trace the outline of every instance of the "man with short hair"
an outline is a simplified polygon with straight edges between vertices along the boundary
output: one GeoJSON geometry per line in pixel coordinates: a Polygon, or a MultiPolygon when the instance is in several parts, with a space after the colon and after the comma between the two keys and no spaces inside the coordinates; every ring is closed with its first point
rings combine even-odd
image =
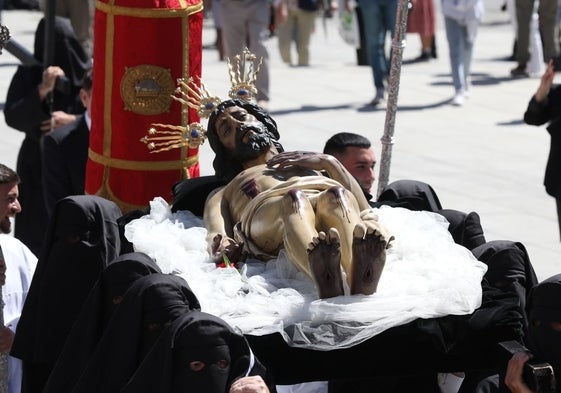
{"type": "Polygon", "coordinates": [[[376,156],[369,140],[358,134],[346,132],[342,132],[334,135],[328,139],[323,149],[323,153],[331,155],[338,159],[349,172],[357,180],[364,192],[367,199],[369,200],[373,197],[370,193],[373,185],[376,178],[374,168],[376,164],[376,156]]]}
{"type": "Polygon", "coordinates": [[[210,116],[206,135],[216,155],[213,165],[218,177],[230,181],[227,185],[212,192],[205,203],[204,219],[208,232],[209,250],[217,262],[225,257],[235,263],[242,254],[250,254],[259,259],[266,260],[276,257],[280,249],[284,248],[291,262],[314,281],[321,299],[345,294],[341,268],[345,271],[350,294],[371,294],[375,292],[385,262],[386,250],[392,238],[377,221],[358,183],[339,161],[330,155],[307,152],[282,152],[275,121],[260,108],[251,103],[238,100],[229,100],[221,103],[210,116]]]}
{"type": "MultiPolygon", "coordinates": [[[[11,219],[22,210],[18,198],[19,193],[18,186],[20,179],[16,172],[0,163],[0,243],[5,265],[5,282],[2,287],[3,313],[5,327],[0,328],[0,352],[9,352],[12,346],[14,335],[35,268],[38,258],[20,241],[9,234],[11,230],[11,219]]],[[[8,393],[17,393],[21,392],[21,360],[8,356],[8,393]]]]}

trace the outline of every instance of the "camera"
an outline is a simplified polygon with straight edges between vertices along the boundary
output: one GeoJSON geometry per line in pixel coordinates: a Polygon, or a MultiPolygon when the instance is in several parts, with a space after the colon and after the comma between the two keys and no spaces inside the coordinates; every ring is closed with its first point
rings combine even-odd
{"type": "MultiPolygon", "coordinates": [[[[524,366],[522,378],[525,384],[533,391],[539,393],[555,393],[556,389],[556,382],[554,372],[552,367],[549,363],[533,359],[529,359],[524,366]]],[[[508,356],[509,360],[515,353],[522,352],[532,353],[529,350],[517,341],[512,340],[512,341],[499,342],[499,346],[503,349],[503,353],[508,356]]]]}
{"type": "Polygon", "coordinates": [[[71,83],[69,79],[65,76],[58,76],[55,82],[55,90],[56,90],[68,96],[71,92],[71,83]]]}

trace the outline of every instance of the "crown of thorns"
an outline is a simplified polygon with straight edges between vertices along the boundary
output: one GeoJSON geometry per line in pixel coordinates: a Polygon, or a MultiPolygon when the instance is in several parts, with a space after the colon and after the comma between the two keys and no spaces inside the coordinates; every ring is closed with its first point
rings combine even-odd
{"type": "MultiPolygon", "coordinates": [[[[141,141],[146,144],[150,152],[160,152],[183,147],[196,148],[205,142],[206,136],[205,128],[198,122],[194,122],[185,126],[155,123],[151,127],[141,141]]],[[[232,62],[228,57],[227,64],[232,87],[228,93],[229,99],[237,99],[249,102],[253,100],[258,92],[255,83],[262,64],[262,57],[257,64],[255,55],[246,48],[241,53],[235,56],[232,62]]],[[[196,110],[200,118],[208,118],[223,101],[220,97],[211,95],[201,79],[191,77],[186,80],[181,78],[177,80],[177,87],[172,98],[184,105],[196,110]]]]}

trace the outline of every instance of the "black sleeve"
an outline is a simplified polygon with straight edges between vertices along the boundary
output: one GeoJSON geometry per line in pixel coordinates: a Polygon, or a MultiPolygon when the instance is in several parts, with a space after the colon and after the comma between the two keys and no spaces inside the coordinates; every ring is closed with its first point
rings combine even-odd
{"type": "Polygon", "coordinates": [[[41,122],[49,118],[49,114],[45,111],[44,104],[40,100],[37,87],[40,81],[37,80],[37,73],[40,78],[40,67],[37,71],[35,67],[26,67],[20,66],[13,77],[9,87],[4,110],[5,119],[8,126],[31,135],[39,139],[41,133],[39,127],[41,122]]]}
{"type": "Polygon", "coordinates": [[[561,102],[561,85],[554,85],[551,89],[547,97],[548,98],[539,104],[533,95],[524,114],[524,121],[526,124],[539,126],[544,124],[553,120],[561,115],[561,111],[559,110],[561,102]]]}

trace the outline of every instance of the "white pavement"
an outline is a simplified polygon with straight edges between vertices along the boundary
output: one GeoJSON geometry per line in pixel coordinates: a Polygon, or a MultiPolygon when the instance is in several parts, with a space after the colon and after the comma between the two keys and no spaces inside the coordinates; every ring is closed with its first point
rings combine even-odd
{"type": "MultiPolygon", "coordinates": [[[[440,14],[437,26],[438,59],[425,63],[404,64],[401,73],[390,180],[417,179],[432,184],[445,208],[479,212],[487,240],[504,239],[524,242],[540,279],[561,272],[561,249],[554,200],[546,194],[543,185],[543,176],[549,148],[549,136],[544,128],[523,125],[522,116],[528,101],[538,86],[540,76],[524,79],[510,79],[509,70],[516,64],[503,60],[511,54],[514,33],[506,12],[500,11],[503,0],[486,0],[486,17],[475,44],[471,96],[461,108],[449,104],[454,92],[450,76],[447,43],[440,14]]],[[[357,66],[355,49],[345,44],[337,34],[337,19],[323,20],[319,19],[312,40],[310,67],[287,67],[280,59],[274,36],[268,42],[271,67],[271,95],[270,110],[279,126],[282,142],[286,150],[321,150],[325,141],[333,133],[343,131],[357,132],[370,138],[379,157],[381,150],[380,140],[385,126],[385,107],[375,109],[366,105],[375,96],[370,67],[357,66]]],[[[2,19],[18,42],[32,49],[34,31],[41,14],[35,11],[3,11],[2,19]]],[[[205,49],[203,55],[203,78],[211,93],[226,97],[229,85],[226,63],[218,61],[217,50],[205,49]]],[[[22,138],[21,133],[5,126],[4,117],[0,116],[0,162],[15,168],[16,157],[22,138]]],[[[8,85],[18,62],[10,53],[0,55],[0,107],[4,103],[8,85]]],[[[405,63],[420,54],[418,35],[409,34],[403,57],[405,63]]],[[[203,175],[212,173],[212,152],[206,143],[201,148],[201,167],[203,175]]],[[[202,40],[206,47],[213,43],[215,35],[211,20],[206,19],[202,40]]]]}

